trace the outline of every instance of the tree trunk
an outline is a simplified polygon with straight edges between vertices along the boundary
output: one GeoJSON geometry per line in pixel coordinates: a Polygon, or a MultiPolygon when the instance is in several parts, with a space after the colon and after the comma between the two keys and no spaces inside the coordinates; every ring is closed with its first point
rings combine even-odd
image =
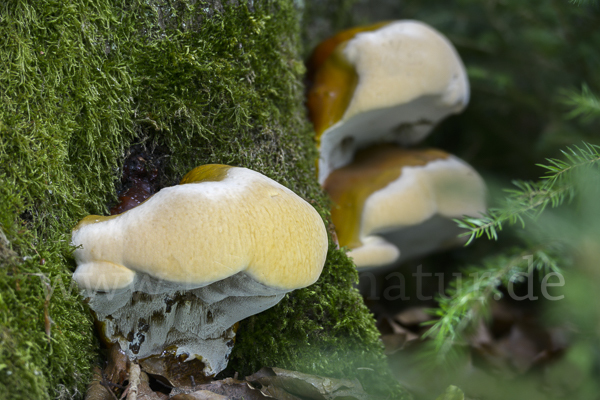
{"type": "MultiPolygon", "coordinates": [[[[328,222],[328,203],[317,183],[315,169],[316,151],[303,105],[300,12],[289,0],[233,2],[182,0],[85,1],[61,2],[31,0],[8,2],[0,11],[3,43],[0,79],[3,106],[0,113],[0,226],[7,239],[0,244],[0,391],[12,399],[77,398],[84,390],[101,348],[94,336],[92,317],[69,279],[74,268],[69,231],[86,214],[105,214],[116,203],[117,192],[127,189],[131,182],[121,181],[125,162],[133,154],[147,170],[157,171],[154,189],[175,184],[192,167],[210,163],[247,167],[264,174],[286,186],[310,202],[328,222]]],[[[264,365],[335,377],[359,378],[370,392],[383,394],[400,393],[397,385],[390,380],[373,318],[352,286],[358,277],[350,260],[331,244],[323,275],[315,285],[291,294],[275,307],[241,322],[227,373],[251,374],[264,365]]]]}

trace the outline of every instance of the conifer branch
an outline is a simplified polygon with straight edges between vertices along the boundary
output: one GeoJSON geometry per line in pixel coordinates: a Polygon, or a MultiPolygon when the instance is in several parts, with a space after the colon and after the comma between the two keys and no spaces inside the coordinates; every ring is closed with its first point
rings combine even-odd
{"type": "Polygon", "coordinates": [[[567,118],[573,119],[576,118],[580,118],[584,121],[588,121],[595,118],[600,117],[600,100],[589,88],[586,84],[582,85],[581,93],[579,93],[574,90],[566,90],[561,92],[564,96],[563,103],[571,108],[570,112],[566,114],[567,118]]]}
{"type": "Polygon", "coordinates": [[[584,143],[583,147],[575,146],[562,152],[565,159],[548,159],[548,165],[540,164],[537,165],[547,170],[546,175],[536,182],[526,181],[512,181],[516,188],[504,190],[508,194],[501,207],[490,209],[480,217],[467,217],[455,220],[459,227],[467,230],[462,236],[469,236],[467,244],[485,235],[490,239],[497,240],[499,231],[506,225],[514,225],[518,223],[525,228],[525,217],[534,220],[549,206],[553,208],[558,207],[566,201],[571,201],[576,194],[572,181],[572,174],[576,171],[598,166],[600,159],[600,146],[584,143]]]}
{"type": "Polygon", "coordinates": [[[559,265],[562,260],[560,254],[558,243],[551,243],[529,248],[516,248],[507,253],[502,253],[489,258],[484,261],[482,266],[471,266],[464,269],[459,278],[452,281],[445,295],[438,296],[439,307],[430,312],[440,318],[430,323],[431,327],[422,337],[432,337],[438,361],[443,360],[452,348],[464,339],[464,334],[481,320],[489,317],[489,304],[492,299],[500,300],[504,294],[499,288],[521,280],[527,274],[530,280],[533,269],[543,273],[554,272],[561,273],[559,265]]]}
{"type": "Polygon", "coordinates": [[[598,0],[570,0],[570,2],[579,6],[586,5],[596,5],[598,4],[598,0]]]}

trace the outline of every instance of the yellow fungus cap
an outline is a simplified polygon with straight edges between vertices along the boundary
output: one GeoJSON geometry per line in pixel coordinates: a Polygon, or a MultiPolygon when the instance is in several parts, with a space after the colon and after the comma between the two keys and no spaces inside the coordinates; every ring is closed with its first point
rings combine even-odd
{"type": "Polygon", "coordinates": [[[316,131],[316,137],[320,152],[319,167],[319,183],[323,183],[331,171],[349,163],[356,150],[378,142],[396,142],[400,144],[412,144],[423,139],[431,130],[436,122],[450,114],[460,112],[469,101],[469,86],[464,66],[452,44],[441,34],[424,23],[408,20],[374,25],[343,32],[325,42],[316,49],[309,63],[311,84],[308,94],[307,106],[316,131]]]}
{"type": "Polygon", "coordinates": [[[290,190],[255,171],[222,165],[205,165],[195,169],[185,176],[181,185],[165,188],[137,207],[111,218],[88,216],[73,231],[72,242],[77,248],[74,254],[78,265],[74,278],[82,288],[100,290],[118,289],[130,285],[137,274],[147,274],[154,278],[183,285],[188,288],[201,287],[242,272],[261,284],[287,290],[308,286],[316,281],[324,265],[328,244],[326,229],[320,216],[313,207],[290,190]]]}
{"type": "Polygon", "coordinates": [[[359,151],[352,163],[333,172],[327,179],[324,186],[334,203],[331,213],[340,245],[349,247],[356,256],[355,262],[358,267],[383,265],[397,258],[390,246],[398,246],[403,260],[437,247],[436,243],[451,243],[459,232],[451,228],[455,225],[452,219],[467,215],[475,216],[486,210],[485,198],[486,188],[481,177],[465,162],[440,150],[432,149],[419,150],[405,149],[395,145],[386,144],[359,151]],[[425,226],[430,221],[435,221],[434,226],[413,233],[413,245],[407,248],[399,243],[406,241],[396,233],[419,226],[425,226]],[[444,221],[450,221],[447,226],[444,221]]]}

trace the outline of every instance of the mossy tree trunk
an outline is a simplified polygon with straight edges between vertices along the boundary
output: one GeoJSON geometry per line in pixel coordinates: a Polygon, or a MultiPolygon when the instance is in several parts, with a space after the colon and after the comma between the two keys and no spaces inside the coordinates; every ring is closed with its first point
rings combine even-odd
{"type": "MultiPolygon", "coordinates": [[[[0,111],[0,226],[8,241],[0,240],[0,398],[23,399],[71,398],[79,396],[86,386],[92,364],[102,361],[89,312],[69,279],[74,267],[70,243],[70,229],[86,214],[104,214],[114,202],[123,164],[131,147],[141,148],[160,164],[160,186],[175,184],[189,169],[201,164],[219,163],[255,169],[288,187],[313,204],[327,222],[327,202],[315,180],[315,148],[304,111],[299,13],[291,1],[271,0],[242,2],[77,0],[68,2],[5,1],[0,9],[0,30],[2,38],[0,81],[3,106],[0,111]]],[[[357,278],[352,264],[343,253],[331,245],[324,273],[317,284],[290,294],[275,308],[242,322],[228,372],[251,373],[262,366],[275,366],[334,377],[360,378],[370,390],[384,394],[398,393],[398,387],[390,381],[374,321],[352,285],[357,278]]]]}

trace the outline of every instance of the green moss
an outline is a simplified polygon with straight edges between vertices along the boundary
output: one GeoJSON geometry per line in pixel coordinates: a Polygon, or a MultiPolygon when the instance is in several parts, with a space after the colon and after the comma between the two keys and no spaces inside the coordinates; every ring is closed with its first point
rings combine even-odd
{"type": "Polygon", "coordinates": [[[123,75],[119,69],[107,65],[103,46],[95,44],[102,35],[109,36],[110,29],[103,22],[109,18],[106,5],[91,12],[91,2],[67,5],[60,2],[14,2],[3,2],[0,9],[1,35],[7,39],[1,49],[0,94],[3,106],[0,111],[0,224],[18,258],[4,259],[0,264],[0,398],[18,399],[72,397],[84,389],[97,348],[88,311],[67,284],[63,293],[58,283],[70,283],[69,232],[74,223],[88,211],[104,211],[106,202],[113,196],[114,173],[121,153],[132,137],[123,121],[128,112],[131,94],[126,81],[119,87],[112,82],[123,75]]]}
{"type": "Polygon", "coordinates": [[[0,286],[0,344],[0,398],[21,399],[42,399],[50,397],[60,397],[69,398],[80,391],[89,377],[88,369],[95,356],[96,340],[90,329],[91,319],[87,311],[74,291],[69,290],[70,277],[56,267],[64,264],[64,260],[53,260],[51,253],[61,250],[55,248],[23,262],[16,257],[2,263],[0,286]],[[48,263],[49,268],[39,268],[41,259],[48,263]]]}
{"type": "Polygon", "coordinates": [[[342,378],[358,378],[368,392],[386,398],[401,399],[406,395],[387,370],[385,358],[373,318],[353,284],[359,278],[354,265],[344,252],[330,245],[326,264],[320,280],[310,287],[290,293],[277,306],[241,322],[228,371],[237,371],[244,375],[252,373],[264,366],[275,366],[323,376],[342,378]]]}
{"type": "MultiPolygon", "coordinates": [[[[115,187],[126,152],[133,143],[142,143],[152,155],[162,157],[161,185],[175,184],[192,167],[207,163],[220,163],[251,168],[281,182],[311,202],[328,219],[327,202],[316,181],[314,168],[316,152],[304,111],[298,13],[289,1],[255,1],[251,8],[243,4],[223,5],[217,1],[76,1],[69,3],[34,0],[5,2],[0,10],[0,33],[9,39],[1,50],[0,93],[4,107],[0,111],[0,224],[17,256],[0,260],[0,395],[16,399],[70,397],[82,392],[98,350],[88,313],[69,287],[72,264],[69,231],[82,216],[93,213],[106,214],[106,205],[115,200],[115,187]],[[47,315],[53,322],[47,336],[47,315]],[[48,293],[48,284],[58,289],[48,293]]],[[[242,322],[230,369],[249,373],[265,364],[332,376],[358,377],[391,396],[398,388],[386,375],[387,368],[373,320],[351,284],[357,279],[352,265],[342,253],[331,248],[323,276],[317,284],[288,296],[274,309],[242,322]]]]}

